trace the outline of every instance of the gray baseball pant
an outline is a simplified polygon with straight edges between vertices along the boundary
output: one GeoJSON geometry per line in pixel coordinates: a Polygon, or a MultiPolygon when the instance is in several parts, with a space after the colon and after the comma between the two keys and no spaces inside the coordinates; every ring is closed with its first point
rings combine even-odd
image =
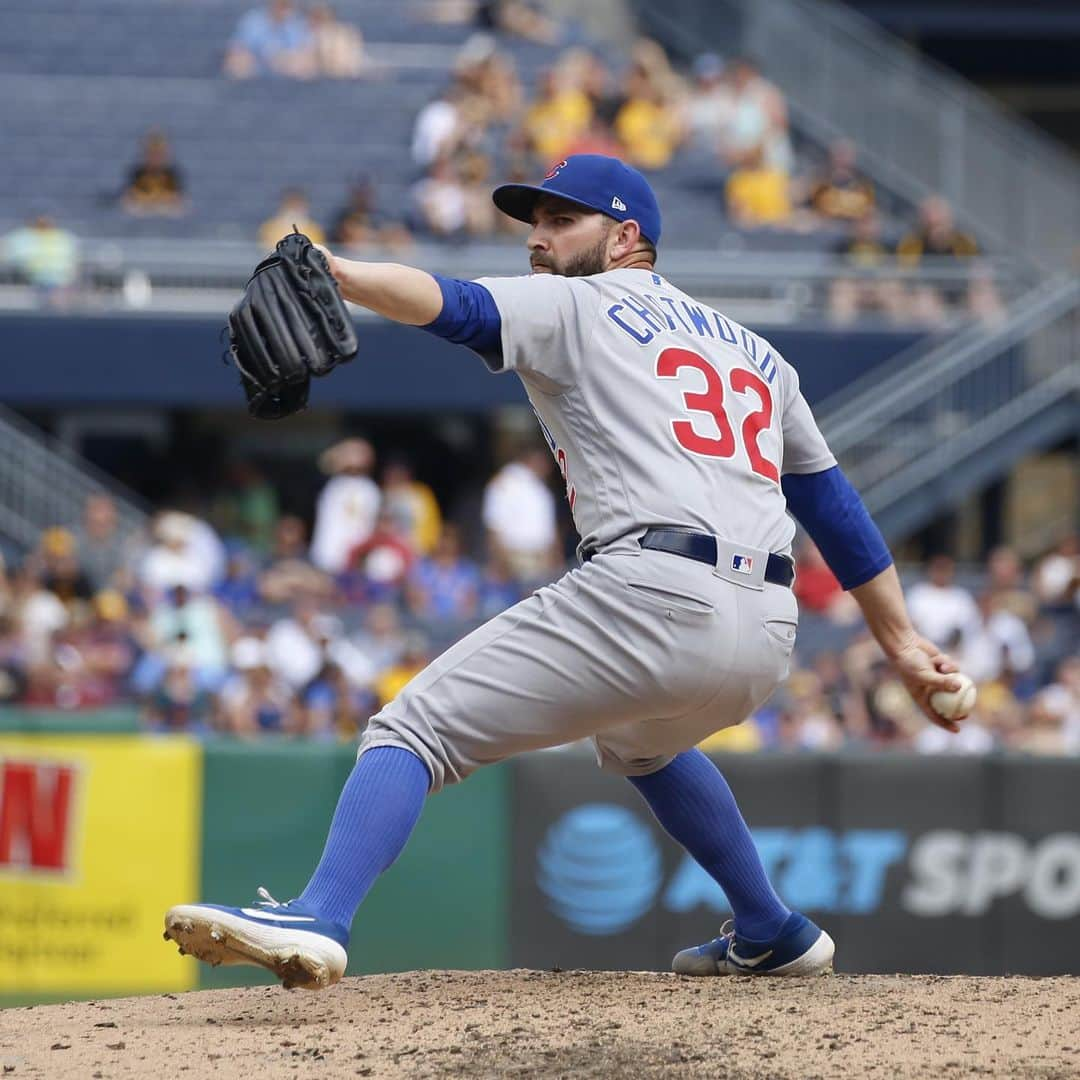
{"type": "Polygon", "coordinates": [[[717,568],[656,550],[604,553],[541,589],[463,638],[412,679],[400,694],[372,718],[361,739],[358,755],[380,745],[409,748],[425,763],[432,778],[431,792],[462,780],[480,767],[525,752],[593,737],[600,766],[626,776],[653,773],[710,734],[747,718],[787,676],[798,623],[797,604],[791,589],[762,581],[767,553],[739,547],[753,555],[754,575],[731,571],[731,546],[722,544],[717,568]]]}

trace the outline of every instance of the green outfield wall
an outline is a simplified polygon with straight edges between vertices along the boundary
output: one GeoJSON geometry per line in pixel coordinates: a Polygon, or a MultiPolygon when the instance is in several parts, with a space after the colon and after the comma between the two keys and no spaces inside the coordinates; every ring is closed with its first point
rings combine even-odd
{"type": "MultiPolygon", "coordinates": [[[[337,798],[354,761],[354,746],[266,738],[254,741],[140,734],[130,711],[62,716],[0,712],[0,1004],[178,990],[272,981],[255,969],[206,969],[161,940],[162,914],[171,903],[197,899],[239,904],[253,902],[260,884],[281,900],[298,894],[319,857],[337,798]]],[[[767,870],[784,899],[826,925],[838,942],[837,970],[977,974],[1080,974],[1080,759],[1005,755],[933,757],[880,753],[728,755],[718,760],[748,818],[767,870]]],[[[721,889],[665,836],[628,783],[596,769],[592,755],[572,749],[524,756],[432,796],[402,857],[376,884],[353,926],[349,973],[452,968],[559,967],[665,969],[674,950],[714,935],[730,912],[721,889]]]]}
{"type": "MultiPolygon", "coordinates": [[[[240,904],[253,902],[260,884],[281,900],[297,895],[319,858],[337,798],[355,759],[355,746],[271,740],[255,742],[136,734],[133,716],[122,711],[75,717],[5,711],[0,724],[0,1003],[176,990],[271,981],[257,970],[198,966],[161,940],[162,915],[168,904],[197,899],[240,904]]],[[[429,968],[504,968],[509,957],[510,799],[508,770],[496,767],[431,799],[405,853],[377,883],[352,931],[349,973],[429,968]]]]}

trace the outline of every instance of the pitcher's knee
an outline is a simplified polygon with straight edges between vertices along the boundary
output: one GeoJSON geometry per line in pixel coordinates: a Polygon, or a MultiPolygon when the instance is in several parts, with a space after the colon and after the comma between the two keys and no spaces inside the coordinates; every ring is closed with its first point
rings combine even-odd
{"type": "Polygon", "coordinates": [[[357,759],[366,752],[377,747],[399,747],[410,751],[416,755],[426,767],[431,778],[429,793],[434,794],[447,784],[460,782],[468,774],[455,766],[442,741],[431,732],[426,733],[402,720],[396,719],[383,719],[377,716],[371,720],[361,737],[357,753],[357,759]]]}
{"type": "Polygon", "coordinates": [[[665,754],[653,754],[646,751],[631,751],[611,745],[598,738],[594,740],[598,765],[604,770],[622,776],[641,776],[650,774],[664,768],[673,759],[673,755],[665,754]]]}

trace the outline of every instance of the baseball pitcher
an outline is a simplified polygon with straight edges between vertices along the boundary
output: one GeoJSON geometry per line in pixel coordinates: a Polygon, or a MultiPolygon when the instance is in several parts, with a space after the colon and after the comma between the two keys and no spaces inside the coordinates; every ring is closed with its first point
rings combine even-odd
{"type": "MultiPolygon", "coordinates": [[[[786,677],[798,626],[791,544],[798,518],[859,604],[871,631],[928,719],[954,731],[958,724],[934,711],[929,696],[960,689],[956,665],[911,626],[889,550],[820,434],[792,367],[766,340],[684,293],[656,270],[662,214],[644,176],[614,158],[579,154],[556,165],[539,186],[501,185],[492,196],[498,209],[532,226],[527,241],[532,275],[466,282],[404,266],[348,261],[320,249],[343,297],[388,318],[427,330],[477,353],[493,372],[513,372],[522,380],[563,479],[580,540],[581,565],[488,622],[441,655],[370,721],[338,805],[321,860],[299,898],[279,904],[264,890],[250,908],[186,903],[166,913],[166,938],[208,963],[252,963],[274,970],[287,987],[323,988],[342,978],[353,915],[376,878],[401,852],[429,795],[513,754],[591,737],[599,766],[628,777],[662,825],[724,889],[735,916],[715,940],[677,953],[672,968],[683,975],[807,974],[831,970],[835,943],[805,915],[789,910],[771,886],[729,787],[713,763],[695,747],[705,736],[746,719],[786,677]]],[[[267,364],[240,364],[249,395],[277,416],[303,406],[308,373],[323,374],[334,364],[307,346],[267,364]]]]}

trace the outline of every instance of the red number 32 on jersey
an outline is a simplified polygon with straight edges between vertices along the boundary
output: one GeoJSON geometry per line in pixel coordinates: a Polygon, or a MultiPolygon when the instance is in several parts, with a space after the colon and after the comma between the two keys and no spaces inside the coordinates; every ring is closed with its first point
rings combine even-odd
{"type": "MultiPolygon", "coordinates": [[[[672,347],[661,351],[656,362],[656,376],[663,379],[677,379],[684,368],[691,368],[701,373],[705,381],[705,390],[701,392],[684,391],[683,398],[686,411],[707,413],[715,423],[719,435],[704,435],[696,431],[691,420],[680,417],[671,421],[672,432],[678,443],[690,453],[717,458],[733,458],[737,451],[736,438],[724,406],[725,386],[720,373],[701,355],[683,348],[672,347]]],[[[773,414],[773,402],[769,385],[757,375],[747,369],[734,368],[729,375],[731,390],[740,395],[750,395],[757,399],[758,408],[746,416],[741,426],[741,438],[752,471],[778,484],[780,479],[778,466],[764,456],[758,446],[759,434],[771,425],[773,414]]]]}

